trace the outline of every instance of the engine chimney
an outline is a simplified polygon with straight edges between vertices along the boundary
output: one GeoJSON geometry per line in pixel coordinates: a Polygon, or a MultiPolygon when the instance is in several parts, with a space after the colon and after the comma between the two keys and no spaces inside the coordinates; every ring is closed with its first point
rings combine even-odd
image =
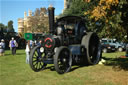
{"type": "Polygon", "coordinates": [[[51,6],[50,5],[48,9],[49,21],[49,29],[50,33],[54,34],[54,10],[55,8],[51,6]]]}

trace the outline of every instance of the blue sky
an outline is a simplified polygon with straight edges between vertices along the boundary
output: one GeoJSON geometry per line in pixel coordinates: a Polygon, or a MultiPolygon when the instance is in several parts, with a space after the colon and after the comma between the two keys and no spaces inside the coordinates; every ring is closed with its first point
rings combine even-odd
{"type": "Polygon", "coordinates": [[[0,0],[0,23],[2,23],[6,25],[7,25],[8,21],[11,20],[13,21],[13,25],[16,32],[18,31],[18,23],[17,25],[18,21],[17,23],[18,18],[23,18],[24,16],[24,11],[28,12],[29,9],[33,11],[34,12],[36,8],[39,8],[44,7],[48,8],[48,7],[51,3],[53,7],[54,6],[56,8],[55,11],[55,15],[60,15],[58,14],[62,13],[62,11],[64,7],[64,0],[0,0]]]}

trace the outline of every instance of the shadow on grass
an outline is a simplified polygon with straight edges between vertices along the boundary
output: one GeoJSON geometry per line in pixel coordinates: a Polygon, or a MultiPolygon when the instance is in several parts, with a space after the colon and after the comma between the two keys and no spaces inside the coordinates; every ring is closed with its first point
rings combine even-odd
{"type": "Polygon", "coordinates": [[[128,58],[109,58],[103,57],[104,61],[105,60],[107,61],[103,64],[107,66],[112,66],[114,70],[118,71],[123,70],[128,71],[128,58]]]}
{"type": "Polygon", "coordinates": [[[55,67],[54,66],[50,66],[45,68],[46,69],[50,69],[51,71],[55,71],[55,67]]]}
{"type": "Polygon", "coordinates": [[[70,71],[71,72],[77,69],[89,66],[90,65],[83,65],[79,64],[81,65],[76,64],[74,65],[73,65],[70,71]]]}
{"type": "Polygon", "coordinates": [[[24,53],[16,53],[16,55],[22,55],[26,53],[24,53]]]}
{"type": "MultiPolygon", "coordinates": [[[[14,55],[24,55],[26,53],[17,53],[14,55]]],[[[10,53],[6,54],[5,55],[5,56],[9,56],[12,55],[13,57],[13,54],[12,53],[8,54],[10,53]]]]}
{"type": "MultiPolygon", "coordinates": [[[[71,72],[79,68],[85,67],[81,65],[82,66],[78,65],[73,65],[70,70],[69,72],[71,72]]],[[[50,69],[50,71],[56,71],[54,66],[49,66],[47,67],[43,70],[50,69]]]]}

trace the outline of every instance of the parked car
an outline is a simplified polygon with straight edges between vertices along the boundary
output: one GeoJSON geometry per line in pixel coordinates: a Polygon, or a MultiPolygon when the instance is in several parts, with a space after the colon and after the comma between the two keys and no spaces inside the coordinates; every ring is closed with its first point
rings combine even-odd
{"type": "Polygon", "coordinates": [[[123,42],[119,42],[115,39],[112,39],[104,38],[100,41],[105,44],[114,45],[117,50],[121,52],[124,50],[125,50],[125,46],[123,42]]]}
{"type": "Polygon", "coordinates": [[[102,51],[103,53],[112,52],[116,51],[116,49],[114,45],[105,44],[101,44],[102,48],[102,51]]]}

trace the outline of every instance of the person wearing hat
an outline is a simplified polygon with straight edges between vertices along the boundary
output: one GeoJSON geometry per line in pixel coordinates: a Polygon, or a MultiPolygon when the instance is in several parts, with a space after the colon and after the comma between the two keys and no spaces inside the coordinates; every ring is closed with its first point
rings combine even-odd
{"type": "Polygon", "coordinates": [[[17,54],[16,53],[16,47],[18,47],[18,45],[15,39],[14,38],[13,36],[11,41],[10,39],[9,46],[11,49],[13,55],[17,54]]]}
{"type": "Polygon", "coordinates": [[[5,46],[4,39],[1,39],[0,46],[0,56],[4,56],[5,46]]]}

